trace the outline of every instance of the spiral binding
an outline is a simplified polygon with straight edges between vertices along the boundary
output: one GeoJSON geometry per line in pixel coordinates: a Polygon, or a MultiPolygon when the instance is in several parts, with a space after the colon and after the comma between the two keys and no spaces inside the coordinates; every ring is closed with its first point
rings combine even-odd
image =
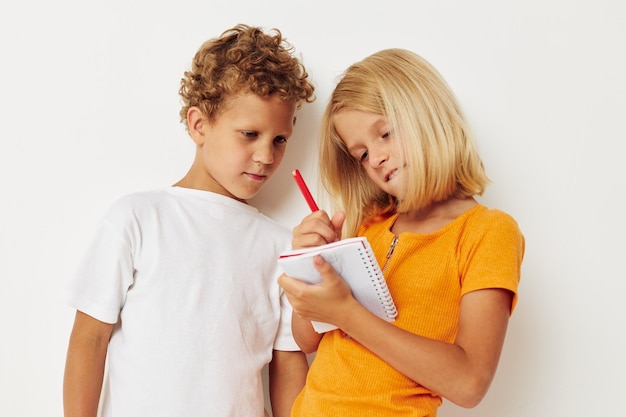
{"type": "Polygon", "coordinates": [[[368,251],[366,251],[359,247],[359,253],[369,275],[369,278],[375,289],[378,297],[388,318],[396,318],[398,313],[397,309],[393,301],[388,287],[382,271],[373,257],[371,247],[367,241],[363,242],[367,247],[368,251]]]}

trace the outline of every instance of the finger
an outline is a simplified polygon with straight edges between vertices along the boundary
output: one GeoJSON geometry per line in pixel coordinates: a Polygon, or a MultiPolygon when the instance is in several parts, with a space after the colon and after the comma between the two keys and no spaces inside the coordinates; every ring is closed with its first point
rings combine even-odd
{"type": "Polygon", "coordinates": [[[312,247],[323,245],[328,243],[323,236],[317,233],[303,234],[294,234],[292,241],[292,248],[294,249],[312,247]]]}
{"type": "Polygon", "coordinates": [[[338,275],[334,269],[331,264],[326,261],[321,255],[316,255],[313,259],[314,265],[322,277],[323,281],[328,278],[333,278],[333,276],[338,275]]]}
{"type": "Polygon", "coordinates": [[[316,303],[311,304],[310,299],[306,296],[310,293],[312,285],[308,284],[286,275],[287,274],[282,274],[278,279],[279,284],[283,289],[288,300],[292,307],[295,314],[303,319],[310,320],[314,317],[314,312],[316,309],[316,303]]]}
{"type": "Polygon", "coordinates": [[[292,247],[296,248],[316,246],[336,241],[338,237],[334,227],[327,213],[322,210],[320,210],[309,215],[302,220],[302,222],[293,229],[292,247]]]}
{"type": "Polygon", "coordinates": [[[342,211],[337,211],[330,220],[336,234],[336,240],[342,239],[341,238],[343,225],[347,216],[346,217],[346,213],[342,211]]]}
{"type": "Polygon", "coordinates": [[[303,291],[309,284],[305,283],[300,280],[290,277],[285,274],[281,274],[277,281],[279,285],[288,295],[301,294],[303,291]]]}

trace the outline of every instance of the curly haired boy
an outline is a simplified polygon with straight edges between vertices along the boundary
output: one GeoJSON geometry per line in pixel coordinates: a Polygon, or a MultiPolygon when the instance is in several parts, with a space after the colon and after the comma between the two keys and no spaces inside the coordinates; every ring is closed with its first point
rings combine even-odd
{"type": "Polygon", "coordinates": [[[103,216],[95,236],[75,275],[64,290],[64,300],[77,311],[68,349],[64,382],[65,417],[102,415],[119,417],[200,416],[224,417],[265,415],[261,369],[269,363],[273,414],[277,417],[287,416],[294,398],[303,385],[308,362],[290,334],[291,309],[276,281],[279,274],[275,260],[281,251],[290,247],[291,233],[247,203],[272,176],[281,162],[301,104],[314,101],[314,89],[300,60],[277,28],[267,33],[256,27],[238,25],[202,45],[181,82],[180,93],[183,104],[180,116],[197,148],[190,170],[173,186],[126,195],[114,203],[103,216]]]}

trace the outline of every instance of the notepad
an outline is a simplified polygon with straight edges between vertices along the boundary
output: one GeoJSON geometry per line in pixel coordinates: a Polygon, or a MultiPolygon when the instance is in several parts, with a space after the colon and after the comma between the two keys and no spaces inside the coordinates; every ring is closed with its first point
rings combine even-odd
{"type": "MultiPolygon", "coordinates": [[[[284,252],[279,256],[278,263],[288,276],[313,284],[321,282],[322,278],[313,263],[313,257],[319,253],[349,285],[356,300],[377,316],[389,322],[395,321],[397,310],[390,294],[383,274],[369,243],[365,237],[354,237],[345,239],[320,246],[292,250],[284,252]]],[[[312,322],[314,328],[319,334],[338,328],[332,324],[319,322],[312,322]]]]}

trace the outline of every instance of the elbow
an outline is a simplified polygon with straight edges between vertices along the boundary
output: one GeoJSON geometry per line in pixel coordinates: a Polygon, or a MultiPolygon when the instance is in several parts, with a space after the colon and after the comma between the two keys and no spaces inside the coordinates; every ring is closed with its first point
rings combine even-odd
{"type": "Polygon", "coordinates": [[[465,381],[455,394],[447,398],[449,400],[459,406],[465,408],[473,408],[479,405],[485,396],[489,388],[491,380],[487,380],[480,378],[468,381],[465,381]]]}
{"type": "Polygon", "coordinates": [[[304,331],[299,331],[295,329],[294,334],[294,338],[300,350],[306,354],[310,354],[316,352],[318,348],[320,342],[323,335],[318,333],[314,332],[312,328],[309,323],[309,328],[304,331]]]}
{"type": "Polygon", "coordinates": [[[297,341],[297,343],[299,347],[302,352],[308,355],[309,354],[315,353],[317,351],[318,343],[305,343],[297,341]]]}
{"type": "Polygon", "coordinates": [[[473,408],[477,406],[481,401],[483,397],[483,396],[478,395],[470,396],[472,395],[468,395],[461,398],[461,397],[456,400],[451,400],[452,402],[461,407],[466,408],[473,408]]]}

